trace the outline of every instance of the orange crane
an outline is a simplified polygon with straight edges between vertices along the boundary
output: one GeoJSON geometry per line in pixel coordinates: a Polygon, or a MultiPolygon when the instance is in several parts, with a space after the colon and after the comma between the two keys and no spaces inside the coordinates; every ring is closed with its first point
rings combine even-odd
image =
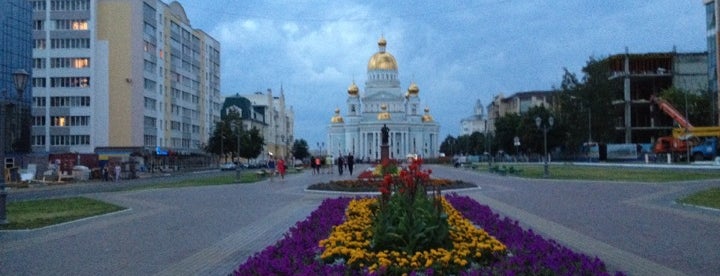
{"type": "MultiPolygon", "coordinates": [[[[656,154],[665,154],[682,155],[687,153],[688,147],[688,141],[679,137],[669,136],[664,136],[657,139],[653,147],[653,152],[656,154]]],[[[667,114],[683,128],[689,132],[693,132],[694,126],[676,109],[670,103],[663,99],[652,95],[649,102],[657,104],[660,109],[667,114]]]]}

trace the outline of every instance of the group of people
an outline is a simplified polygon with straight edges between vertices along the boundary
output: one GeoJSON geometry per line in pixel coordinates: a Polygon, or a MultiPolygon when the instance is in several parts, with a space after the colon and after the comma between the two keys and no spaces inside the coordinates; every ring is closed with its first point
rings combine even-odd
{"type": "Polygon", "coordinates": [[[341,176],[346,168],[350,175],[352,175],[355,162],[355,160],[352,154],[345,156],[340,155],[338,158],[335,158],[331,155],[325,157],[317,156],[311,156],[310,160],[310,164],[312,171],[313,175],[317,174],[318,175],[323,173],[328,174],[333,174],[333,165],[337,166],[338,174],[341,176]]]}
{"type": "Polygon", "coordinates": [[[279,174],[282,180],[283,179],[284,181],[284,176],[286,172],[287,167],[284,159],[280,158],[276,160],[272,158],[268,161],[267,166],[270,172],[270,178],[272,182],[273,178],[273,177],[275,173],[279,174]]]}

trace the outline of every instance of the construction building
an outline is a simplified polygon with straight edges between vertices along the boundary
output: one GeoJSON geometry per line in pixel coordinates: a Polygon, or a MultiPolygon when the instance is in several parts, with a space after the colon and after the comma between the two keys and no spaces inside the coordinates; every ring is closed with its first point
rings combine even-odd
{"type": "MultiPolygon", "coordinates": [[[[689,93],[704,93],[708,92],[707,53],[703,52],[693,53],[679,53],[675,52],[657,53],[631,54],[626,49],[626,53],[613,55],[607,58],[610,68],[610,79],[621,82],[621,89],[615,92],[615,99],[613,103],[617,116],[615,122],[615,136],[614,143],[653,143],[657,137],[669,134],[674,124],[673,119],[659,111],[650,100],[653,95],[659,95],[661,91],[673,87],[689,93]],[[658,112],[650,112],[654,109],[658,112]]],[[[684,111],[684,107],[676,106],[679,110],[684,111]]]]}

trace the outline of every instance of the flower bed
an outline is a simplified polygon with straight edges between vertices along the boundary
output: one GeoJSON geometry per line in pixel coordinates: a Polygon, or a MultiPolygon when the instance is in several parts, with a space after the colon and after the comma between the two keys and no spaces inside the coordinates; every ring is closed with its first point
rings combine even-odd
{"type": "MultiPolygon", "coordinates": [[[[378,192],[380,185],[382,179],[376,180],[351,179],[349,180],[340,180],[330,181],[326,183],[319,183],[308,186],[308,190],[336,191],[351,192],[378,192]]],[[[435,186],[442,190],[473,188],[478,186],[474,184],[456,180],[443,179],[437,178],[428,179],[428,186],[435,186]]]]}
{"type": "MultiPolygon", "coordinates": [[[[547,240],[529,230],[523,230],[516,221],[506,218],[502,218],[488,207],[480,204],[469,197],[452,194],[444,197],[464,217],[496,238],[506,246],[508,254],[500,256],[493,262],[485,265],[472,267],[458,274],[463,275],[483,275],[487,274],[508,275],[609,275],[602,260],[577,253],[551,240],[547,240]]],[[[321,240],[328,238],[334,227],[343,223],[345,211],[351,199],[347,198],[325,199],[319,207],[304,220],[299,222],[287,232],[281,240],[250,257],[234,271],[235,275],[361,275],[368,274],[367,269],[350,269],[343,260],[327,264],[320,257],[323,251],[319,244],[321,240]]],[[[435,272],[432,267],[420,271],[428,275],[435,272]]]]}

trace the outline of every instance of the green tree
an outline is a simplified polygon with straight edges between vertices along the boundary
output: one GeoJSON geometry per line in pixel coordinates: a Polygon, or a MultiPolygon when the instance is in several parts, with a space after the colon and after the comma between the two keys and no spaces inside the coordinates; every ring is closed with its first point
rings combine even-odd
{"type": "Polygon", "coordinates": [[[580,81],[576,75],[565,69],[561,84],[556,98],[557,102],[556,122],[563,133],[558,137],[563,141],[562,145],[567,153],[574,153],[580,151],[582,145],[590,140],[594,142],[608,143],[612,142],[615,136],[615,120],[619,115],[612,103],[615,98],[623,98],[614,94],[622,90],[622,82],[617,79],[611,78],[609,62],[607,59],[597,60],[591,57],[583,69],[583,77],[580,81]]]}
{"type": "Polygon", "coordinates": [[[233,158],[239,156],[247,159],[256,158],[261,153],[264,145],[264,139],[257,128],[252,128],[246,131],[242,126],[242,121],[239,113],[231,109],[223,120],[216,122],[213,134],[210,138],[205,149],[208,152],[220,155],[229,155],[233,158]]]}
{"type": "Polygon", "coordinates": [[[495,120],[495,147],[494,147],[496,151],[513,152],[514,147],[513,142],[514,137],[519,136],[521,132],[521,116],[515,113],[511,113],[499,118],[495,120]]]}
{"type": "Polygon", "coordinates": [[[309,149],[307,142],[303,139],[299,139],[299,140],[296,139],[293,144],[292,149],[292,154],[295,159],[302,160],[310,156],[309,149]]]}
{"type": "Polygon", "coordinates": [[[660,92],[660,97],[671,103],[683,116],[686,116],[690,123],[694,126],[709,126],[713,125],[713,118],[712,95],[709,93],[695,93],[674,87],[671,87],[660,92]]]}
{"type": "Polygon", "coordinates": [[[458,139],[450,135],[448,135],[441,144],[440,147],[440,152],[442,152],[447,156],[454,156],[458,150],[457,145],[458,139]]]}

